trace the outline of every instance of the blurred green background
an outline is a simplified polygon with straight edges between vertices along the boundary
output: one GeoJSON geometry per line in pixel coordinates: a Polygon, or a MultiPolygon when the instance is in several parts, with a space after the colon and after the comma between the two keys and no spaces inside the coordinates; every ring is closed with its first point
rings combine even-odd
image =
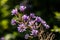
{"type": "MultiPolygon", "coordinates": [[[[56,34],[56,38],[58,38],[55,40],[60,40],[60,0],[27,0],[28,2],[27,6],[28,5],[31,5],[31,9],[27,12],[26,11],[27,15],[29,12],[33,12],[37,15],[41,17],[49,24],[51,28],[49,30],[54,32],[56,34]]],[[[13,38],[16,38],[17,35],[18,37],[17,38],[17,39],[20,37],[18,36],[20,34],[18,33],[16,27],[11,25],[11,23],[10,23],[13,16],[11,14],[11,10],[15,8],[16,7],[18,7],[23,0],[0,0],[0,37],[5,36],[6,38],[8,34],[9,37],[13,36],[13,38]]]]}

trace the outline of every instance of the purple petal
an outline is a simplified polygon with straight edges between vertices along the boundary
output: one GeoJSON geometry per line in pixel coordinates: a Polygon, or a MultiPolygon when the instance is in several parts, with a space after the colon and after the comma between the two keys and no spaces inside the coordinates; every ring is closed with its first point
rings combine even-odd
{"type": "Polygon", "coordinates": [[[43,25],[47,28],[45,29],[49,29],[51,27],[49,25],[45,24],[43,25]]]}
{"type": "Polygon", "coordinates": [[[18,12],[17,8],[15,10],[14,8],[11,12],[13,16],[14,15],[18,14],[18,12]]]}
{"type": "Polygon", "coordinates": [[[38,30],[33,30],[30,32],[32,32],[31,36],[32,34],[35,38],[38,34],[38,30]]]}
{"type": "Polygon", "coordinates": [[[29,17],[30,16],[24,15],[22,17],[23,20],[27,21],[29,17]]]}
{"type": "Polygon", "coordinates": [[[30,34],[26,34],[25,37],[25,39],[28,39],[29,35],[30,34]]]}
{"type": "Polygon", "coordinates": [[[12,25],[16,25],[16,20],[12,19],[11,22],[12,25]]]}
{"type": "Polygon", "coordinates": [[[18,28],[17,26],[19,32],[23,32],[26,31],[26,28],[24,24],[20,24],[18,28]]]}
{"type": "Polygon", "coordinates": [[[30,26],[34,24],[35,21],[31,20],[30,22],[29,20],[29,24],[30,26]]]}
{"type": "Polygon", "coordinates": [[[36,22],[41,22],[42,19],[40,17],[36,17],[35,21],[36,19],[36,22]]]}
{"type": "Polygon", "coordinates": [[[35,18],[35,14],[34,13],[30,13],[30,17],[35,18]]]}
{"type": "Polygon", "coordinates": [[[19,10],[20,8],[20,12],[21,10],[23,12],[26,8],[26,6],[20,6],[19,10]]]}

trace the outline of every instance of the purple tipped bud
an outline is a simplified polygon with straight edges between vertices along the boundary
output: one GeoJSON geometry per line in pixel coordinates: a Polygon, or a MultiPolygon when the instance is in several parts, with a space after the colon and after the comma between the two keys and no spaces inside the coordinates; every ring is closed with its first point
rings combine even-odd
{"type": "Polygon", "coordinates": [[[38,34],[38,30],[33,30],[30,32],[32,32],[31,36],[32,34],[35,38],[38,34]]]}
{"type": "Polygon", "coordinates": [[[49,29],[50,27],[50,26],[46,24],[42,24],[47,28],[45,29],[49,29]]]}
{"type": "Polygon", "coordinates": [[[35,18],[35,14],[34,13],[30,13],[30,17],[35,18]]]}
{"type": "Polygon", "coordinates": [[[40,17],[36,17],[35,21],[36,19],[36,22],[41,22],[41,18],[40,17]]]}
{"type": "Polygon", "coordinates": [[[16,25],[16,20],[12,19],[11,22],[12,25],[16,25]]]}
{"type": "Polygon", "coordinates": [[[48,25],[47,24],[43,19],[41,22],[46,28],[47,29],[51,27],[48,25]]]}
{"type": "Polygon", "coordinates": [[[18,28],[17,26],[19,32],[23,32],[26,31],[26,28],[24,24],[20,24],[18,28]]]}
{"type": "Polygon", "coordinates": [[[29,17],[30,16],[24,15],[22,17],[23,20],[27,21],[29,17]]]}
{"type": "Polygon", "coordinates": [[[51,27],[48,25],[46,25],[46,29],[49,29],[51,27]]]}
{"type": "Polygon", "coordinates": [[[25,39],[28,39],[29,35],[30,34],[26,34],[25,37],[25,39]]]}
{"type": "Polygon", "coordinates": [[[26,8],[26,6],[20,6],[20,8],[19,8],[22,13],[26,8]]]}
{"type": "Polygon", "coordinates": [[[16,9],[14,9],[11,11],[12,15],[17,15],[18,13],[17,7],[16,9]]]}

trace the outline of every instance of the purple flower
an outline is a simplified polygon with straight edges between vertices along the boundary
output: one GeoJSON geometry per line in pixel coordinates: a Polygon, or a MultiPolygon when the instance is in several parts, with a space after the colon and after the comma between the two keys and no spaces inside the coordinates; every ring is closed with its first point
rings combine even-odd
{"type": "Polygon", "coordinates": [[[22,17],[23,20],[27,21],[29,17],[30,16],[24,15],[22,17]]]}
{"type": "Polygon", "coordinates": [[[26,6],[20,6],[19,10],[20,8],[20,12],[21,10],[23,12],[26,8],[26,6]]]}
{"type": "Polygon", "coordinates": [[[28,39],[29,35],[30,34],[26,34],[25,37],[25,39],[28,39]]]}
{"type": "Polygon", "coordinates": [[[23,32],[26,31],[26,26],[24,24],[20,24],[18,28],[17,26],[19,32],[23,32]]]}
{"type": "Polygon", "coordinates": [[[32,20],[28,22],[30,23],[29,24],[30,26],[34,24],[36,22],[32,20]]]}
{"type": "Polygon", "coordinates": [[[51,26],[48,25],[47,24],[42,18],[38,17],[36,17],[35,21],[37,22],[41,22],[46,28],[47,29],[51,26]]]}
{"type": "Polygon", "coordinates": [[[32,32],[31,36],[32,34],[35,38],[38,34],[38,30],[34,30],[34,29],[30,32],[32,32]]]}
{"type": "Polygon", "coordinates": [[[16,20],[12,19],[11,22],[12,25],[16,25],[16,20]]]}
{"type": "Polygon", "coordinates": [[[37,29],[37,25],[35,24],[35,20],[30,20],[28,26],[32,29],[37,29]]]}
{"type": "Polygon", "coordinates": [[[46,29],[50,28],[49,24],[48,26],[47,23],[43,20],[41,20],[41,22],[46,28],[46,29]]]}
{"type": "Polygon", "coordinates": [[[35,18],[35,14],[34,13],[30,13],[30,17],[35,18]]]}
{"type": "Polygon", "coordinates": [[[46,24],[42,24],[46,27],[46,29],[50,28],[50,26],[46,24]]]}
{"type": "Polygon", "coordinates": [[[36,17],[35,21],[36,19],[36,22],[41,22],[42,19],[40,17],[36,17]]]}
{"type": "Polygon", "coordinates": [[[4,37],[1,37],[1,40],[5,40],[4,37]]]}
{"type": "Polygon", "coordinates": [[[12,15],[17,15],[18,13],[17,7],[16,9],[14,9],[11,11],[12,15]]]}

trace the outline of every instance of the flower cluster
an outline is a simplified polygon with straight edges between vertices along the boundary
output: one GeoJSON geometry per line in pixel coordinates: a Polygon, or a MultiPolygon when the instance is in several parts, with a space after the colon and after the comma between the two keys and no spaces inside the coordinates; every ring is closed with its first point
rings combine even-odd
{"type": "MultiPolygon", "coordinates": [[[[30,34],[27,34],[25,35],[25,39],[28,39],[30,36],[33,36],[34,37],[38,36],[39,30],[38,29],[40,27],[39,25],[42,24],[47,29],[50,27],[41,17],[35,16],[35,14],[34,13],[30,13],[30,15],[24,14],[22,17],[19,16],[18,9],[16,8],[11,11],[12,15],[14,15],[17,16],[18,20],[14,19],[11,20],[11,24],[14,25],[18,24],[17,29],[18,29],[18,32],[24,32],[27,31],[28,28],[30,30],[30,34]],[[17,15],[18,15],[18,16],[17,15]]],[[[22,12],[23,13],[26,10],[27,7],[23,5],[23,6],[20,6],[20,8],[19,8],[20,12],[22,12]]]]}

